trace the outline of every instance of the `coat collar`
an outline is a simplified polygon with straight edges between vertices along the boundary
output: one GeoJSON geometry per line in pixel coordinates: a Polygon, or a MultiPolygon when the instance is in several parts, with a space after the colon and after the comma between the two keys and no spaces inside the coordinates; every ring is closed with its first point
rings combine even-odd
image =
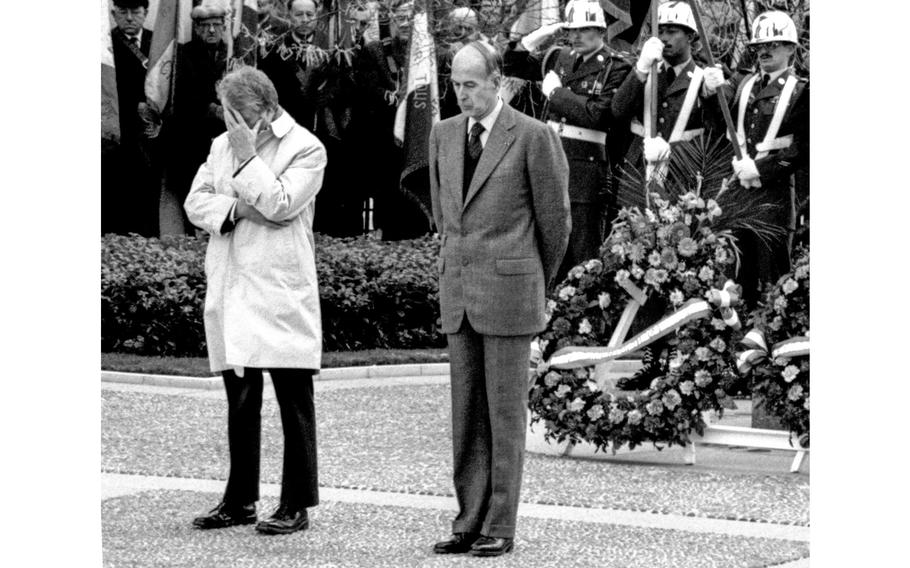
{"type": "MultiPolygon", "coordinates": [[[[598,72],[602,69],[606,60],[610,58],[610,53],[606,45],[605,45],[580,64],[579,68],[574,72],[567,73],[563,79],[564,83],[598,72]]],[[[575,56],[574,50],[569,53],[575,56]]]]}
{"type": "Polygon", "coordinates": [[[667,87],[666,95],[670,95],[679,91],[688,89],[691,79],[691,75],[696,66],[693,60],[691,58],[688,63],[679,71],[673,83],[667,87]]]}
{"type": "MultiPolygon", "coordinates": [[[[768,85],[759,91],[755,96],[754,100],[758,100],[768,98],[779,96],[791,72],[789,69],[786,69],[775,78],[772,77],[768,85]]],[[[756,74],[756,81],[761,82],[761,74],[760,72],[756,74]]]]}

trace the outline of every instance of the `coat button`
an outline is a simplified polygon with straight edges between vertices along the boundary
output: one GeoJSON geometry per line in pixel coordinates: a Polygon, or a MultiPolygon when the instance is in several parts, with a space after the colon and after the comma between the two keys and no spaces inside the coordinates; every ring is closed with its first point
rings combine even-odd
{"type": "Polygon", "coordinates": [[[663,108],[667,108],[668,107],[668,103],[667,102],[663,102],[662,105],[663,108]]]}
{"type": "Polygon", "coordinates": [[[665,122],[665,118],[664,117],[660,117],[659,120],[660,123],[664,123],[665,122]]]}

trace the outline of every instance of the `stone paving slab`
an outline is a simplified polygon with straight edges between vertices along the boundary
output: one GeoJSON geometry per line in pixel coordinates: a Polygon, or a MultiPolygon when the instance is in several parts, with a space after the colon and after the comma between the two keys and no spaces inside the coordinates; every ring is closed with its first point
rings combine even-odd
{"type": "MultiPolygon", "coordinates": [[[[448,386],[441,384],[318,390],[317,397],[320,484],[325,486],[451,497],[451,460],[448,386]]],[[[528,455],[522,494],[525,502],[753,521],[807,526],[808,520],[809,476],[788,474],[783,467],[778,474],[756,474],[720,469],[712,471],[699,466],[635,463],[571,460],[528,455]]],[[[102,471],[223,480],[226,474],[227,452],[225,430],[226,413],[223,393],[166,394],[102,388],[102,471]]],[[[280,481],[281,435],[276,402],[267,396],[263,409],[262,481],[274,483],[280,481]]]]}
{"type": "MultiPolygon", "coordinates": [[[[105,566],[182,567],[204,568],[209,567],[311,566],[320,567],[438,567],[487,565],[492,561],[464,556],[439,556],[431,553],[431,543],[448,533],[451,511],[333,501],[326,501],[311,511],[313,529],[292,535],[272,537],[259,535],[249,526],[210,531],[197,531],[188,524],[192,517],[210,508],[220,497],[217,493],[156,490],[102,500],[102,541],[105,566]]],[[[515,552],[495,560],[497,567],[525,567],[686,568],[754,568],[778,565],[808,557],[807,543],[781,540],[549,519],[521,518],[515,552]]],[[[266,496],[260,503],[260,513],[265,514],[277,504],[274,496],[266,496]]]]}

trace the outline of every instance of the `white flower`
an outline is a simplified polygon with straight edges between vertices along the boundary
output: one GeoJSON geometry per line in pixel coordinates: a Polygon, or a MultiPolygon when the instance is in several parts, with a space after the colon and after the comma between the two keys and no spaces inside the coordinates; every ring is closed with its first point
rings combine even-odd
{"type": "Polygon", "coordinates": [[[666,408],[671,411],[680,404],[682,400],[680,394],[675,390],[670,390],[664,394],[661,400],[666,408]]]}
{"type": "Polygon", "coordinates": [[[671,302],[674,306],[678,306],[684,302],[684,296],[682,292],[678,289],[674,289],[670,294],[669,298],[671,302]]]}
{"type": "Polygon", "coordinates": [[[567,300],[573,296],[576,292],[576,288],[572,286],[565,286],[559,291],[558,295],[561,300],[567,300]]]}
{"type": "Polygon", "coordinates": [[[782,287],[784,294],[790,294],[796,290],[800,285],[792,278],[788,278],[784,283],[782,287]]]}
{"type": "Polygon", "coordinates": [[[597,274],[601,272],[603,268],[602,262],[598,259],[591,259],[584,264],[585,268],[589,273],[597,274]]]}
{"type": "Polygon", "coordinates": [[[549,371],[544,377],[544,382],[548,387],[552,387],[560,383],[561,376],[558,372],[554,371],[549,371]]]}
{"type": "Polygon", "coordinates": [[[644,274],[644,270],[640,267],[637,265],[633,265],[632,267],[631,274],[637,279],[641,279],[644,274]]]}
{"type": "Polygon", "coordinates": [[[576,398],[567,405],[567,409],[573,412],[577,412],[582,410],[585,405],[585,401],[580,398],[576,398]]]}
{"type": "Polygon", "coordinates": [[[797,280],[802,280],[809,276],[809,265],[802,265],[796,269],[794,275],[797,280]]]}
{"type": "Polygon", "coordinates": [[[570,386],[565,384],[561,384],[557,389],[555,395],[556,393],[557,398],[564,398],[571,390],[570,386]]]}
{"type": "Polygon", "coordinates": [[[687,357],[677,351],[674,357],[669,360],[669,366],[670,370],[675,370],[680,368],[686,361],[687,357]]]}
{"type": "Polygon", "coordinates": [[[695,383],[699,388],[704,388],[712,382],[712,378],[711,374],[707,371],[703,370],[697,370],[694,377],[695,383]]]}
{"type": "Polygon", "coordinates": [[[719,217],[722,213],[722,210],[714,199],[709,199],[707,202],[708,216],[709,220],[715,217],[719,217]]]}
{"type": "Polygon", "coordinates": [[[785,382],[789,383],[793,381],[799,373],[799,369],[793,365],[787,365],[781,373],[785,381],[785,382]]]}
{"type": "Polygon", "coordinates": [[[773,305],[774,309],[780,312],[786,309],[788,304],[787,299],[783,296],[778,296],[775,300],[773,305]]]}
{"type": "Polygon", "coordinates": [[[598,303],[601,309],[605,309],[609,306],[611,302],[610,296],[607,292],[603,292],[598,295],[598,303]]]}
{"type": "Polygon", "coordinates": [[[660,252],[656,251],[652,251],[648,257],[648,261],[651,266],[656,267],[660,265],[661,261],[661,256],[660,252]]]}
{"type": "Polygon", "coordinates": [[[576,280],[583,275],[585,270],[583,266],[577,265],[570,269],[568,273],[568,277],[576,280]]]}
{"type": "Polygon", "coordinates": [[[557,307],[557,303],[553,300],[552,299],[548,299],[546,305],[546,312],[548,313],[552,313],[555,308],[557,307]]]}
{"type": "Polygon", "coordinates": [[[643,416],[639,410],[633,408],[628,414],[627,418],[630,425],[637,425],[641,420],[643,416]]]}
{"type": "Polygon", "coordinates": [[[604,410],[603,406],[598,404],[593,406],[586,413],[589,418],[596,421],[604,415],[604,410]]]}
{"type": "Polygon", "coordinates": [[[646,208],[645,213],[650,223],[655,223],[657,220],[657,218],[651,209],[647,209],[646,208]]]}
{"type": "Polygon", "coordinates": [[[615,279],[616,283],[621,284],[629,279],[630,274],[627,270],[621,269],[616,272],[615,279]]]}
{"type": "Polygon", "coordinates": [[[680,383],[679,388],[682,393],[686,395],[690,395],[694,392],[695,386],[694,382],[688,380],[680,383]]]}
{"type": "Polygon", "coordinates": [[[706,282],[710,282],[714,277],[714,270],[707,266],[703,266],[699,272],[698,278],[706,282]]]}
{"type": "Polygon", "coordinates": [[[804,391],[802,385],[796,384],[791,386],[788,392],[788,399],[796,403],[802,396],[804,391]]]}
{"type": "Polygon", "coordinates": [[[669,206],[660,210],[659,214],[661,219],[668,222],[675,222],[679,218],[680,212],[679,208],[675,206],[669,206]]]}
{"type": "Polygon", "coordinates": [[[591,333],[592,327],[590,323],[586,317],[579,324],[578,329],[580,334],[585,335],[591,333]]]}
{"type": "Polygon", "coordinates": [[[585,384],[589,391],[594,392],[598,392],[601,390],[599,385],[596,381],[590,380],[588,380],[585,384]]]}
{"type": "Polygon", "coordinates": [[[626,253],[625,252],[624,247],[620,244],[614,244],[611,248],[611,253],[621,257],[622,258],[624,258],[626,253]]]}
{"type": "Polygon", "coordinates": [[[697,358],[701,361],[707,361],[711,356],[709,349],[705,347],[699,347],[695,349],[695,354],[697,358]]]}
{"type": "Polygon", "coordinates": [[[806,397],[804,404],[804,406],[803,404],[805,410],[809,410],[810,408],[810,402],[809,404],[810,397],[806,397]]]}

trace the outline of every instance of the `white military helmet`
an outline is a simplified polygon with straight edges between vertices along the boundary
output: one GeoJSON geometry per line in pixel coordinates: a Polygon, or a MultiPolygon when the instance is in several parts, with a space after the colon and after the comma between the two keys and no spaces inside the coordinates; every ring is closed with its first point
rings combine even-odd
{"type": "Polygon", "coordinates": [[[567,4],[565,10],[565,29],[576,29],[590,27],[595,27],[603,29],[607,29],[603,10],[597,0],[570,0],[567,4]]]}
{"type": "Polygon", "coordinates": [[[789,42],[789,43],[798,44],[796,27],[790,16],[783,12],[779,11],[769,11],[761,14],[756,18],[752,25],[752,39],[749,45],[754,45],[776,41],[789,42]]]}
{"type": "Polygon", "coordinates": [[[669,24],[681,26],[697,33],[697,27],[691,7],[687,2],[674,0],[661,4],[658,9],[658,24],[661,25],[669,24]]]}

